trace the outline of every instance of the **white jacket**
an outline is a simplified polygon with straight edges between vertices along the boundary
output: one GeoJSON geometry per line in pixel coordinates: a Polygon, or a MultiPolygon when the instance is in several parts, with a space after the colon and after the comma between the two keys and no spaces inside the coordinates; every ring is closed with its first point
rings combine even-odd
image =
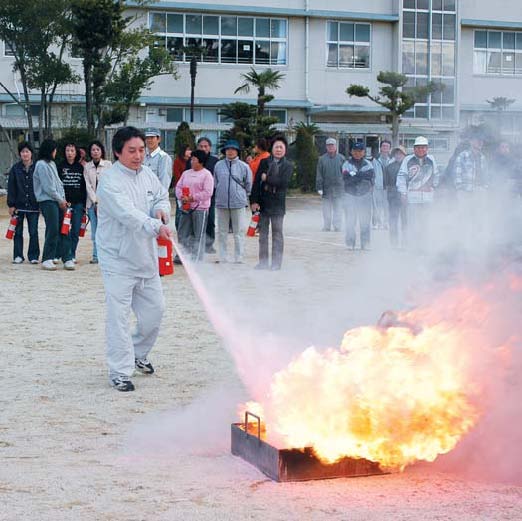
{"type": "Polygon", "coordinates": [[[148,167],[143,166],[137,171],[126,168],[118,161],[105,171],[99,182],[97,191],[98,207],[98,222],[96,234],[96,241],[101,269],[105,272],[122,274],[144,278],[149,278],[158,273],[158,258],[156,238],[163,223],[154,217],[156,211],[163,210],[168,218],[170,214],[170,204],[167,190],[163,187],[155,174],[148,167]]]}

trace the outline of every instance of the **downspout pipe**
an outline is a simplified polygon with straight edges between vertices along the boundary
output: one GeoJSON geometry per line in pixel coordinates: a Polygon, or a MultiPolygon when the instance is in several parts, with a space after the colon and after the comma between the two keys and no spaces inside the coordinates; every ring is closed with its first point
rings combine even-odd
{"type": "MultiPolygon", "coordinates": [[[[305,61],[304,68],[305,94],[305,98],[306,102],[310,102],[309,91],[309,59],[310,23],[310,19],[308,13],[310,9],[309,0],[305,0],[305,39],[305,61]]],[[[307,113],[307,122],[310,123],[311,117],[309,113],[307,113]]]]}

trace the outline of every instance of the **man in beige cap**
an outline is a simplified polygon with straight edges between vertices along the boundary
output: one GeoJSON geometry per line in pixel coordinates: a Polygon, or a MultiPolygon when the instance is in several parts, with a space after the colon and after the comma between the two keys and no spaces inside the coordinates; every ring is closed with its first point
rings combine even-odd
{"type": "Polygon", "coordinates": [[[316,190],[322,197],[323,223],[323,231],[330,231],[333,223],[333,231],[340,231],[342,226],[343,193],[344,193],[342,173],[342,166],[346,158],[337,152],[337,141],[331,137],[326,140],[326,148],[327,152],[320,157],[317,164],[316,175],[316,190]]]}

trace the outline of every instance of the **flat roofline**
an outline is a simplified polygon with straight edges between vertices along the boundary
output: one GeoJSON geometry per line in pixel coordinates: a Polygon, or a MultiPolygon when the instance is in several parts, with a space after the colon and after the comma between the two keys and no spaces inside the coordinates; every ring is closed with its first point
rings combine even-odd
{"type": "Polygon", "coordinates": [[[377,106],[352,105],[346,104],[348,105],[316,105],[311,107],[308,111],[310,114],[333,113],[358,112],[369,113],[380,113],[384,114],[389,112],[385,109],[377,106]]]}
{"type": "MultiPolygon", "coordinates": [[[[190,105],[190,97],[173,97],[151,96],[143,96],[139,98],[139,103],[143,103],[151,105],[175,105],[186,106],[190,105]]],[[[237,102],[247,103],[251,105],[255,105],[257,101],[254,99],[232,98],[211,98],[195,97],[195,106],[221,106],[225,104],[237,102]]],[[[311,102],[304,100],[298,100],[276,99],[266,104],[270,108],[308,108],[314,106],[311,102]]]]}
{"type": "Polygon", "coordinates": [[[518,29],[522,29],[522,22],[512,21],[486,20],[468,19],[461,19],[461,26],[475,27],[482,28],[499,28],[518,29]]]}
{"type": "MultiPolygon", "coordinates": [[[[160,11],[165,10],[180,11],[199,11],[203,12],[244,14],[278,16],[325,18],[346,19],[387,22],[393,23],[399,21],[399,14],[374,13],[347,11],[321,10],[314,9],[310,10],[278,7],[271,7],[240,5],[236,5],[201,3],[169,1],[149,5],[145,8],[150,11],[160,11]]],[[[140,7],[136,1],[130,1],[126,4],[130,7],[140,7]]]]}

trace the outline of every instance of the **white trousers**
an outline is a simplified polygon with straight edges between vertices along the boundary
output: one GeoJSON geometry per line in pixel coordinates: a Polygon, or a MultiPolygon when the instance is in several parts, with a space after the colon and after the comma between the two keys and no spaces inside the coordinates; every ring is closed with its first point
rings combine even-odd
{"type": "Polygon", "coordinates": [[[216,208],[218,231],[218,251],[220,262],[228,262],[227,247],[227,243],[229,228],[231,222],[234,241],[234,261],[242,261],[244,252],[244,243],[246,230],[245,225],[245,208],[231,209],[226,209],[216,208]]]}
{"type": "Polygon", "coordinates": [[[135,358],[146,358],[157,338],[163,313],[165,308],[163,293],[159,274],[151,278],[143,278],[106,272],[102,272],[106,296],[106,349],[109,374],[110,379],[120,376],[132,377],[135,367],[135,358]],[[131,335],[129,321],[131,309],[134,313],[137,321],[135,330],[131,335]]]}

